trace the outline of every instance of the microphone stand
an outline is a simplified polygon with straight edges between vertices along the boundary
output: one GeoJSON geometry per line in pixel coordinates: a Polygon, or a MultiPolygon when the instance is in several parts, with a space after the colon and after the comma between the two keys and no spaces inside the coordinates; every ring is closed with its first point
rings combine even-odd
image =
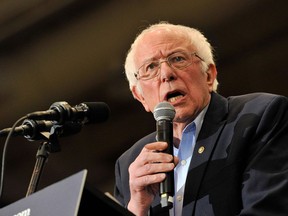
{"type": "Polygon", "coordinates": [[[42,142],[39,147],[36,156],[36,162],[34,168],[29,185],[26,195],[26,197],[30,195],[36,191],[39,182],[43,169],[45,163],[48,157],[51,152],[59,152],[61,149],[58,140],[58,136],[62,130],[62,126],[60,125],[53,125],[50,130],[50,134],[48,137],[46,133],[43,133],[45,132],[39,134],[40,137],[46,141],[42,142]]]}

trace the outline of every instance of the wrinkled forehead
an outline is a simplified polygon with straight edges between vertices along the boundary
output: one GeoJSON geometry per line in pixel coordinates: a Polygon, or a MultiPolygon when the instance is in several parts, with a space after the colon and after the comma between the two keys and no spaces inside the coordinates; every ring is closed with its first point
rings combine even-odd
{"type": "Polygon", "coordinates": [[[158,56],[158,57],[165,56],[171,51],[177,49],[186,49],[188,50],[193,48],[190,40],[188,35],[182,31],[164,28],[156,28],[158,29],[153,29],[143,33],[138,39],[137,44],[135,44],[135,55],[136,61],[145,58],[145,57],[150,58],[158,56]]]}

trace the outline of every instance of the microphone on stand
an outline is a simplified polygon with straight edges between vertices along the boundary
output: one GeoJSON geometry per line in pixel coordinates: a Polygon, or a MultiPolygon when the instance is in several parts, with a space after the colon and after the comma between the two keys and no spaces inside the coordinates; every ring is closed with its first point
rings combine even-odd
{"type": "Polygon", "coordinates": [[[52,121],[40,120],[25,119],[21,125],[17,127],[13,128],[6,128],[1,130],[0,133],[0,137],[5,136],[6,136],[11,132],[12,132],[11,136],[22,136],[29,140],[30,141],[34,141],[43,139],[43,133],[47,133],[51,132],[52,127],[57,127],[62,129],[60,130],[59,131],[59,136],[63,137],[75,134],[81,131],[83,126],[83,125],[77,122],[66,122],[62,125],[59,125],[52,121]]]}
{"type": "Polygon", "coordinates": [[[106,103],[102,102],[85,102],[78,105],[72,107],[66,101],[62,101],[53,103],[48,110],[44,111],[38,111],[30,113],[26,115],[26,119],[23,121],[22,125],[14,128],[6,128],[0,131],[0,137],[7,136],[11,131],[11,135],[14,136],[22,135],[23,136],[31,141],[42,139],[41,133],[48,132],[52,129],[57,127],[59,131],[59,136],[66,136],[80,132],[84,124],[97,123],[106,121],[109,117],[110,113],[110,109],[106,103]]]}
{"type": "Polygon", "coordinates": [[[30,113],[27,116],[28,119],[39,120],[50,120],[58,122],[60,124],[67,122],[67,121],[78,122],[82,124],[93,123],[98,123],[106,121],[109,117],[110,113],[110,109],[106,103],[102,102],[83,102],[78,105],[74,106],[69,105],[66,101],[54,102],[50,107],[49,110],[30,113]]]}
{"type": "MultiPolygon", "coordinates": [[[[12,136],[16,136],[21,135],[25,137],[34,138],[40,133],[42,132],[49,131],[53,125],[53,123],[52,121],[36,120],[25,119],[22,124],[21,126],[15,127],[13,131],[12,132],[12,136]]],[[[0,131],[0,137],[8,135],[12,129],[13,128],[5,128],[0,131]]]]}
{"type": "MultiPolygon", "coordinates": [[[[169,102],[163,101],[165,102],[160,102],[155,108],[153,112],[154,117],[156,121],[156,125],[157,133],[156,137],[157,141],[164,141],[168,143],[168,148],[163,152],[173,155],[173,120],[175,116],[175,109],[169,102]]],[[[167,173],[166,172],[166,177],[164,181],[160,183],[160,190],[161,204],[162,208],[164,208],[168,207],[169,209],[173,207],[174,185],[174,172],[173,170],[167,173]]]]}

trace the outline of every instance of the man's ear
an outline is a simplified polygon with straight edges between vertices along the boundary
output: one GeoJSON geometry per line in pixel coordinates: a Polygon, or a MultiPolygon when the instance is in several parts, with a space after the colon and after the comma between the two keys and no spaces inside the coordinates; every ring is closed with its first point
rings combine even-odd
{"type": "Polygon", "coordinates": [[[211,64],[210,64],[208,69],[206,73],[207,73],[207,83],[209,87],[210,92],[214,91],[213,90],[213,85],[215,80],[216,82],[217,74],[217,70],[215,65],[211,64]]]}
{"type": "Polygon", "coordinates": [[[152,111],[149,109],[149,107],[146,103],[145,99],[142,95],[142,94],[138,89],[136,86],[133,86],[131,90],[134,98],[136,99],[141,103],[142,103],[143,106],[146,111],[148,112],[152,111]]]}

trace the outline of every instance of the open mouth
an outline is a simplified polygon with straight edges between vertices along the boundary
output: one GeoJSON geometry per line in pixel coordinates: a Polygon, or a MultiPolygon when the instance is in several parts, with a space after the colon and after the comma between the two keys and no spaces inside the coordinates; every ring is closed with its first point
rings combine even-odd
{"type": "Polygon", "coordinates": [[[167,94],[166,99],[168,102],[172,103],[183,97],[184,95],[183,93],[176,91],[177,92],[172,92],[167,94]]]}

